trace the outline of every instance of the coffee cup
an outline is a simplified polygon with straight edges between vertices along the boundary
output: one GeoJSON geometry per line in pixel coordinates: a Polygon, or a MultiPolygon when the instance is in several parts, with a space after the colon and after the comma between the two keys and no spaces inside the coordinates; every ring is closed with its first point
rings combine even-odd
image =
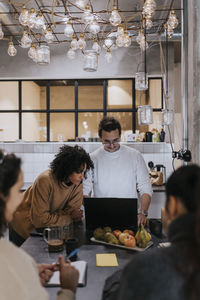
{"type": "MultiPolygon", "coordinates": [[[[66,255],[68,256],[71,252],[77,248],[78,248],[78,239],[76,238],[71,238],[65,241],[66,251],[66,255]]],[[[77,258],[77,254],[76,254],[70,258],[71,261],[75,261],[77,258]]]]}
{"type": "Polygon", "coordinates": [[[51,252],[58,252],[63,251],[63,231],[62,227],[56,226],[57,227],[53,227],[45,228],[43,232],[43,237],[46,242],[47,242],[48,246],[48,251],[51,252]]]}

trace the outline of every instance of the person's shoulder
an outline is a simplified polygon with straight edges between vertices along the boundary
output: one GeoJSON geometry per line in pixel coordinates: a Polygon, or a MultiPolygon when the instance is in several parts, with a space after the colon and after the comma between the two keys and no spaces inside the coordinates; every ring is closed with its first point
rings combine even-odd
{"type": "Polygon", "coordinates": [[[22,249],[16,246],[11,242],[5,239],[1,239],[0,242],[0,258],[1,264],[3,261],[7,261],[7,258],[9,258],[9,261],[16,260],[14,261],[18,261],[18,263],[33,262],[33,259],[22,249]]]}
{"type": "Polygon", "coordinates": [[[164,251],[161,251],[164,249],[159,249],[156,247],[151,249],[150,249],[147,251],[142,252],[135,256],[134,257],[127,266],[126,269],[126,273],[128,273],[132,270],[140,270],[138,271],[145,274],[145,273],[152,268],[158,268],[163,267],[163,263],[165,263],[165,261],[163,258],[165,255],[164,251]]]}
{"type": "Polygon", "coordinates": [[[127,145],[120,144],[122,145],[119,147],[121,147],[121,151],[125,153],[130,153],[131,155],[135,155],[136,156],[141,154],[139,151],[127,145]]]}
{"type": "Polygon", "coordinates": [[[101,144],[101,146],[97,148],[97,149],[90,153],[91,158],[93,159],[97,158],[103,154],[104,152],[103,146],[101,144]]]}
{"type": "Polygon", "coordinates": [[[38,176],[34,182],[33,184],[33,188],[41,186],[45,186],[52,185],[54,180],[52,174],[51,170],[45,170],[45,171],[38,175],[38,176]]]}

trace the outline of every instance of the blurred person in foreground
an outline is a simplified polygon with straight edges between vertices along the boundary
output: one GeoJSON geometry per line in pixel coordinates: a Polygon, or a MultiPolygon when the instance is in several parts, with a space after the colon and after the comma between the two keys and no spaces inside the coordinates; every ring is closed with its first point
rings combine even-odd
{"type": "MultiPolygon", "coordinates": [[[[7,240],[3,238],[3,234],[6,228],[6,226],[12,219],[15,211],[22,201],[22,197],[21,189],[23,185],[23,174],[21,168],[21,160],[13,154],[4,155],[0,149],[0,238],[0,299],[9,300],[13,299],[18,300],[26,299],[27,300],[34,300],[32,299],[43,300],[48,299],[48,295],[46,291],[42,286],[44,286],[52,276],[53,272],[57,270],[56,265],[45,264],[37,265],[31,257],[24,251],[20,249],[7,240]]],[[[59,256],[60,270],[60,277],[61,289],[58,294],[57,299],[62,300],[74,300],[79,275],[77,270],[68,263],[65,262],[63,257],[59,256]]]]}
{"type": "Polygon", "coordinates": [[[174,172],[169,178],[166,185],[166,201],[165,208],[168,220],[168,239],[171,244],[165,248],[154,248],[147,251],[134,257],[131,262],[127,265],[122,273],[120,282],[118,284],[118,289],[112,292],[104,290],[104,295],[102,299],[108,300],[140,300],[144,299],[153,300],[157,299],[160,300],[196,300],[200,299],[200,209],[200,167],[196,165],[182,166],[174,172]]]}
{"type": "Polygon", "coordinates": [[[30,232],[37,228],[41,228],[53,226],[64,226],[68,225],[74,221],[80,221],[83,215],[81,208],[83,197],[83,192],[82,181],[85,175],[86,170],[93,168],[93,164],[88,153],[82,148],[78,146],[73,147],[65,145],[60,148],[58,153],[50,164],[50,168],[39,175],[34,182],[25,192],[23,196],[23,200],[16,212],[11,223],[9,237],[12,242],[19,246],[29,237],[30,232]]]}
{"type": "Polygon", "coordinates": [[[89,196],[92,193],[94,197],[106,197],[129,198],[139,198],[140,208],[138,214],[138,225],[142,224],[146,225],[147,221],[148,211],[151,200],[152,191],[152,187],[150,182],[149,175],[145,162],[140,152],[128,146],[120,144],[121,132],[121,125],[115,118],[106,116],[100,121],[99,126],[98,133],[103,145],[92,153],[91,154],[91,158],[94,163],[94,171],[88,172],[87,179],[83,181],[83,192],[85,196],[89,196]]]}

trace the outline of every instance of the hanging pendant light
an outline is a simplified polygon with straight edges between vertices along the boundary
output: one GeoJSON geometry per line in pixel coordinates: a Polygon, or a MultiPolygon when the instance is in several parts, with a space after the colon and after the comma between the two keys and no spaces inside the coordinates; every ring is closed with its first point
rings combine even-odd
{"type": "Polygon", "coordinates": [[[14,46],[12,41],[9,42],[8,52],[9,56],[15,56],[17,53],[17,51],[15,47],[14,46]]]}
{"type": "Polygon", "coordinates": [[[81,32],[78,42],[78,46],[80,50],[81,48],[81,50],[85,48],[86,46],[86,42],[84,36],[83,32],[82,34],[81,32]]]}
{"type": "Polygon", "coordinates": [[[84,58],[83,62],[84,62],[83,66],[83,70],[88,72],[92,72],[97,71],[98,63],[98,56],[96,51],[92,50],[86,50],[84,53],[84,58]]]}
{"type": "Polygon", "coordinates": [[[167,109],[163,109],[161,114],[162,118],[162,125],[170,125],[173,121],[173,110],[167,109]]]}
{"type": "Polygon", "coordinates": [[[138,121],[139,125],[148,125],[153,123],[153,111],[151,106],[149,105],[142,105],[144,106],[139,106],[138,109],[138,121]]]}
{"type": "Polygon", "coordinates": [[[106,61],[108,64],[112,62],[112,55],[110,49],[107,49],[105,56],[106,61]]]}
{"type": "Polygon", "coordinates": [[[64,32],[65,36],[71,38],[74,32],[74,30],[73,29],[70,21],[68,21],[64,29],[64,32]]]}
{"type": "Polygon", "coordinates": [[[71,60],[75,59],[76,55],[76,52],[72,49],[70,48],[67,53],[67,57],[71,60]]]}
{"type": "Polygon", "coordinates": [[[117,6],[114,5],[112,11],[111,15],[109,19],[110,22],[112,26],[118,26],[121,22],[121,17],[117,9],[117,6]]]}
{"type": "Polygon", "coordinates": [[[101,50],[101,48],[97,41],[97,40],[95,37],[93,44],[92,49],[98,53],[96,54],[100,54],[101,50]]]}
{"type": "Polygon", "coordinates": [[[21,25],[26,26],[28,25],[29,14],[28,9],[27,9],[24,7],[23,7],[19,17],[19,21],[21,25]]]}
{"type": "Polygon", "coordinates": [[[49,46],[45,45],[42,45],[38,48],[37,53],[37,63],[41,65],[46,65],[50,63],[50,51],[49,46]]]}

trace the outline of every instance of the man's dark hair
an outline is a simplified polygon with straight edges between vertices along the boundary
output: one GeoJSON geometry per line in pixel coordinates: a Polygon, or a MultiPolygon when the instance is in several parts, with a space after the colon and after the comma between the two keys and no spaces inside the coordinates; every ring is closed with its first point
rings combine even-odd
{"type": "Polygon", "coordinates": [[[10,190],[15,184],[17,182],[18,178],[21,168],[21,159],[15,156],[15,154],[10,154],[4,155],[3,151],[1,149],[0,151],[0,237],[3,236],[3,233],[6,227],[5,212],[5,199],[8,195],[9,197],[10,190]]]}
{"type": "Polygon", "coordinates": [[[99,137],[102,137],[102,130],[109,132],[113,131],[114,130],[118,129],[119,133],[119,136],[121,136],[121,126],[118,120],[117,121],[114,117],[110,117],[106,116],[100,121],[98,131],[99,137]]]}
{"type": "Polygon", "coordinates": [[[60,148],[59,152],[55,157],[55,158],[50,164],[50,168],[55,176],[59,184],[62,184],[62,182],[67,182],[70,175],[74,172],[78,173],[82,172],[82,168],[86,163],[86,170],[88,170],[94,167],[91,159],[88,153],[81,147],[77,145],[73,147],[66,145],[65,145],[60,148]]]}

